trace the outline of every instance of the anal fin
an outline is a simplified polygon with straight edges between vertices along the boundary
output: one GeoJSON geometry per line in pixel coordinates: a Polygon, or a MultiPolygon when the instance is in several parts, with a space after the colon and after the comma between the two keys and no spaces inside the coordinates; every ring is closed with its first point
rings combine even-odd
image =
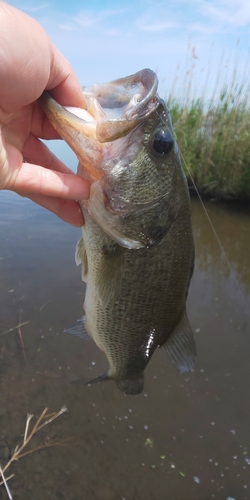
{"type": "Polygon", "coordinates": [[[110,378],[108,374],[103,374],[87,382],[85,385],[90,385],[101,382],[105,381],[112,380],[111,377],[110,378]]]}
{"type": "Polygon", "coordinates": [[[180,372],[183,373],[192,370],[197,356],[196,346],[193,334],[192,329],[187,316],[186,311],[184,311],[179,322],[178,323],[168,339],[166,341],[161,347],[164,351],[168,353],[172,361],[180,372]]]}

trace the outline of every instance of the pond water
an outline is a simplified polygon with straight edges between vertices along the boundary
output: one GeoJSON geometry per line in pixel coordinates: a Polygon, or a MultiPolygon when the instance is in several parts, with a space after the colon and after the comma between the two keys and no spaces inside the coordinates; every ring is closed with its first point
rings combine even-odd
{"type": "MultiPolygon", "coordinates": [[[[22,443],[27,413],[35,414],[30,428],[46,406],[55,413],[65,404],[69,411],[49,424],[31,440],[29,449],[56,441],[59,445],[39,450],[15,462],[8,471],[16,475],[8,481],[13,499],[122,500],[187,500],[225,499],[246,500],[250,498],[250,400],[249,396],[250,362],[250,210],[207,202],[206,208],[225,250],[231,269],[227,265],[199,200],[192,200],[193,223],[196,247],[196,266],[189,293],[187,308],[197,343],[198,357],[194,372],[183,375],[179,374],[166,356],[158,349],[146,370],[144,392],[137,396],[125,396],[112,382],[88,386],[84,383],[105,372],[108,362],[92,341],[86,341],[62,333],[65,328],[73,325],[82,314],[84,287],[74,261],[74,249],[81,231],[69,226],[41,208],[10,193],[0,192],[0,335],[24,321],[29,323],[0,336],[0,462],[2,467],[17,444],[22,443]]],[[[8,498],[5,489],[0,486],[0,498],[8,498]]]]}

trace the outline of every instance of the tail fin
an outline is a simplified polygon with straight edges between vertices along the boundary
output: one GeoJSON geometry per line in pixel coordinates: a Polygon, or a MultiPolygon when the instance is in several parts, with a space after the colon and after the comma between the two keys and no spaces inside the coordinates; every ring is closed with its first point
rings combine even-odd
{"type": "MultiPolygon", "coordinates": [[[[141,393],[143,389],[144,383],[144,379],[143,374],[142,376],[136,379],[129,380],[129,379],[125,380],[115,381],[117,386],[120,390],[126,394],[131,395],[135,395],[141,393]]],[[[87,382],[86,385],[90,385],[96,383],[111,380],[113,380],[113,378],[107,374],[103,374],[103,375],[97,377],[87,382]]]]}
{"type": "Polygon", "coordinates": [[[119,389],[129,395],[136,395],[142,392],[144,384],[144,379],[143,374],[142,376],[136,379],[131,379],[133,380],[128,379],[126,380],[116,381],[116,384],[119,389]]]}

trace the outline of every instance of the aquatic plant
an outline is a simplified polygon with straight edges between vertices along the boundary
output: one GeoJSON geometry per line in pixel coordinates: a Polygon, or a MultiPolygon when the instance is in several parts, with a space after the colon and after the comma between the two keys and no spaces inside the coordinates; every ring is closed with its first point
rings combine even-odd
{"type": "Polygon", "coordinates": [[[208,96],[208,90],[206,86],[200,91],[200,96],[197,97],[197,92],[194,88],[195,66],[194,56],[192,56],[191,68],[185,74],[184,94],[186,99],[177,98],[175,94],[176,85],[174,85],[167,100],[171,113],[176,136],[183,159],[183,165],[191,185],[191,177],[201,193],[217,198],[236,199],[250,199],[250,121],[249,92],[250,88],[249,71],[250,60],[245,66],[246,70],[240,80],[238,80],[238,59],[237,57],[231,72],[222,83],[219,70],[211,96],[208,96]]]}

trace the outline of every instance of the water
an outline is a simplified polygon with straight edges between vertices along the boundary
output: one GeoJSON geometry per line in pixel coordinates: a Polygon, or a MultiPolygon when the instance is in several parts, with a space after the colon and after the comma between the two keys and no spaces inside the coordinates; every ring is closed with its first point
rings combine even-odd
{"type": "MultiPolygon", "coordinates": [[[[0,192],[0,334],[21,322],[30,321],[21,328],[27,365],[17,329],[0,337],[0,462],[2,466],[17,444],[22,442],[27,412],[39,416],[45,407],[57,412],[65,403],[69,411],[47,426],[30,442],[30,449],[48,442],[69,439],[66,443],[34,452],[12,465],[10,471],[16,475],[8,482],[14,499],[121,500],[185,500],[224,499],[247,500],[250,496],[250,401],[249,396],[250,362],[250,216],[246,209],[241,211],[209,202],[206,206],[224,247],[232,269],[228,269],[199,201],[192,200],[193,219],[196,247],[196,267],[188,299],[188,312],[196,337],[198,357],[194,373],[180,375],[160,349],[155,353],[146,371],[144,392],[138,396],[124,396],[112,382],[88,386],[84,383],[107,370],[106,358],[92,342],[62,334],[63,329],[72,325],[82,314],[84,287],[74,261],[74,248],[81,230],[72,228],[41,208],[10,193],[0,192]]],[[[6,491],[0,486],[0,498],[7,498],[6,491]]]]}

